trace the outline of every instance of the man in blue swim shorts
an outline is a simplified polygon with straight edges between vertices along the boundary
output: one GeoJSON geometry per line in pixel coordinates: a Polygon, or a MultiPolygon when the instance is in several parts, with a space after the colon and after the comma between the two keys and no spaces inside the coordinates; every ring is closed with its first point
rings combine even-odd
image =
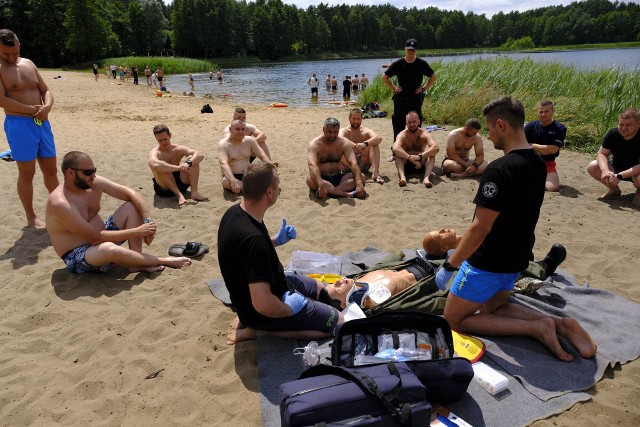
{"type": "Polygon", "coordinates": [[[28,227],[44,228],[45,224],[38,219],[33,207],[33,180],[36,169],[36,159],[42,173],[45,186],[50,194],[58,185],[55,143],[48,117],[54,101],[53,96],[33,62],[26,58],[20,57],[20,43],[15,33],[7,29],[0,29],[0,107],[4,108],[5,116],[4,128],[11,152],[18,168],[17,191],[27,217],[28,227]]]}
{"type": "Polygon", "coordinates": [[[159,258],[142,252],[143,243],[150,245],[156,234],[156,225],[150,217],[148,208],[140,194],[133,190],[96,175],[96,169],[92,160],[87,154],[77,151],[71,151],[64,156],[61,167],[65,180],[49,195],[46,206],[46,225],[54,250],[63,260],[68,270],[73,273],[100,272],[109,271],[114,264],[126,267],[132,272],[139,271],[155,272],[163,270],[166,266],[174,268],[182,268],[191,264],[190,259],[185,257],[167,257],[159,258]],[[125,202],[105,222],[99,217],[100,201],[103,193],[125,202]],[[120,246],[124,241],[128,241],[128,249],[120,246]]]}
{"type": "Polygon", "coordinates": [[[588,358],[595,355],[597,347],[589,335],[575,319],[548,316],[510,301],[510,292],[519,273],[527,267],[534,242],[534,233],[545,191],[546,167],[543,160],[528,143],[524,133],[524,108],[521,102],[507,96],[493,101],[483,108],[489,137],[495,148],[504,151],[504,156],[490,163],[482,176],[475,199],[476,209],[472,223],[449,258],[445,261],[436,274],[436,283],[441,290],[458,269],[445,305],[444,316],[454,330],[464,333],[492,336],[523,335],[537,339],[562,361],[570,361],[575,358],[561,347],[557,335],[564,337],[574,346],[582,357],[588,358]]]}
{"type": "Polygon", "coordinates": [[[313,139],[308,146],[308,159],[309,175],[305,181],[311,190],[316,192],[316,196],[321,199],[325,199],[329,196],[355,198],[366,198],[364,187],[364,177],[359,167],[354,151],[354,143],[339,134],[341,125],[337,119],[330,117],[325,120],[323,127],[323,134],[313,139]],[[350,172],[344,171],[342,163],[343,155],[350,168],[350,172]]]}
{"type": "Polygon", "coordinates": [[[243,201],[229,208],[222,217],[218,230],[218,260],[223,278],[238,317],[229,325],[226,343],[231,345],[241,341],[255,339],[258,335],[275,336],[283,338],[316,339],[330,337],[336,326],[344,321],[342,314],[336,308],[318,301],[323,286],[316,280],[308,277],[286,274],[275,249],[296,237],[296,230],[283,219],[279,230],[272,238],[263,222],[266,211],[275,204],[280,193],[280,181],[273,163],[252,163],[245,171],[242,184],[243,190],[243,201]]]}

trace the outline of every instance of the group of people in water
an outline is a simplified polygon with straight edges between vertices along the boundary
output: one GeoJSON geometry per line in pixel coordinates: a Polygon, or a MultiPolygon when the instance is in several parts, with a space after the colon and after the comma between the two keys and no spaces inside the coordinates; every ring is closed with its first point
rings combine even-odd
{"type": "MultiPolygon", "coordinates": [[[[344,100],[350,99],[352,92],[357,93],[361,90],[365,90],[369,83],[369,79],[364,72],[360,77],[357,73],[353,76],[347,75],[342,80],[341,85],[343,90],[342,95],[344,100]]],[[[336,75],[328,74],[325,78],[325,84],[326,92],[330,94],[334,94],[338,93],[339,85],[338,79],[336,75]]],[[[311,93],[312,97],[318,97],[318,89],[322,83],[314,72],[309,79],[308,84],[311,89],[311,93]]]]}

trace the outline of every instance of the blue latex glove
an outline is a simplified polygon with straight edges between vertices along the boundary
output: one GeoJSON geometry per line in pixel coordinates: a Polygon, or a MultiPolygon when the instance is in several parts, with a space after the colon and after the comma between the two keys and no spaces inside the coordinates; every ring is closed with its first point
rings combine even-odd
{"type": "Polygon", "coordinates": [[[447,284],[451,278],[456,272],[457,271],[449,271],[445,270],[442,266],[440,266],[436,274],[436,284],[439,289],[443,291],[446,289],[447,284]]]}
{"type": "Polygon", "coordinates": [[[300,293],[287,291],[282,295],[282,301],[290,307],[292,311],[292,315],[294,315],[301,311],[307,304],[308,302],[307,298],[300,293]]]}
{"type": "Polygon", "coordinates": [[[295,239],[297,234],[294,226],[288,225],[287,226],[286,221],[283,217],[281,226],[275,237],[275,240],[278,246],[282,245],[286,243],[292,239],[295,239]]]}

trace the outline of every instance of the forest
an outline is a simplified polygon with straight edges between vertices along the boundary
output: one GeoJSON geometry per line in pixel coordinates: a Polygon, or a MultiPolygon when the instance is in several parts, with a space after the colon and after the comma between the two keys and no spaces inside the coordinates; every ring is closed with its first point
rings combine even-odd
{"type": "Polygon", "coordinates": [[[441,10],[437,8],[398,8],[390,4],[374,6],[327,5],[323,3],[303,9],[275,0],[260,0],[253,2],[230,0],[175,0],[167,6],[160,0],[0,0],[0,28],[12,29],[20,38],[22,55],[31,59],[41,67],[57,67],[94,61],[103,58],[135,55],[140,56],[177,56],[207,59],[226,57],[256,57],[266,61],[298,56],[305,57],[326,53],[354,56],[401,49],[405,40],[410,37],[418,39],[421,52],[436,49],[496,48],[502,46],[518,47],[517,40],[527,40],[526,47],[531,47],[640,41],[640,5],[633,3],[588,0],[572,3],[566,6],[549,6],[523,12],[500,12],[490,17],[480,14],[441,10]]]}

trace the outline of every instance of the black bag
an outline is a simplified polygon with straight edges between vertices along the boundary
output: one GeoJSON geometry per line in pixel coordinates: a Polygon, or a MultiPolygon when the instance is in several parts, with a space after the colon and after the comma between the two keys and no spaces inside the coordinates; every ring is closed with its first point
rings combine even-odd
{"type": "Polygon", "coordinates": [[[372,355],[380,352],[379,337],[387,338],[392,341],[393,349],[399,349],[401,345],[413,336],[415,340],[412,347],[417,350],[420,346],[419,339],[427,334],[431,337],[441,334],[443,342],[439,352],[437,346],[432,346],[431,353],[432,360],[410,360],[404,361],[426,387],[428,401],[445,404],[459,400],[464,395],[474,374],[470,361],[460,357],[452,357],[454,351],[452,333],[449,325],[443,317],[418,312],[405,311],[397,313],[385,312],[366,318],[353,320],[342,324],[336,332],[332,346],[332,363],[336,366],[352,367],[357,370],[372,363],[367,363],[368,356],[362,361],[355,357],[359,354],[372,355]]]}
{"type": "Polygon", "coordinates": [[[421,427],[430,425],[431,405],[427,403],[425,387],[405,363],[390,363],[353,369],[335,366],[319,365],[308,369],[296,380],[281,385],[282,398],[280,403],[281,423],[282,427],[291,427],[315,425],[332,426],[402,426],[421,427]]]}
{"type": "Polygon", "coordinates": [[[202,107],[201,112],[202,113],[213,113],[213,110],[209,104],[206,104],[202,107]]]}

